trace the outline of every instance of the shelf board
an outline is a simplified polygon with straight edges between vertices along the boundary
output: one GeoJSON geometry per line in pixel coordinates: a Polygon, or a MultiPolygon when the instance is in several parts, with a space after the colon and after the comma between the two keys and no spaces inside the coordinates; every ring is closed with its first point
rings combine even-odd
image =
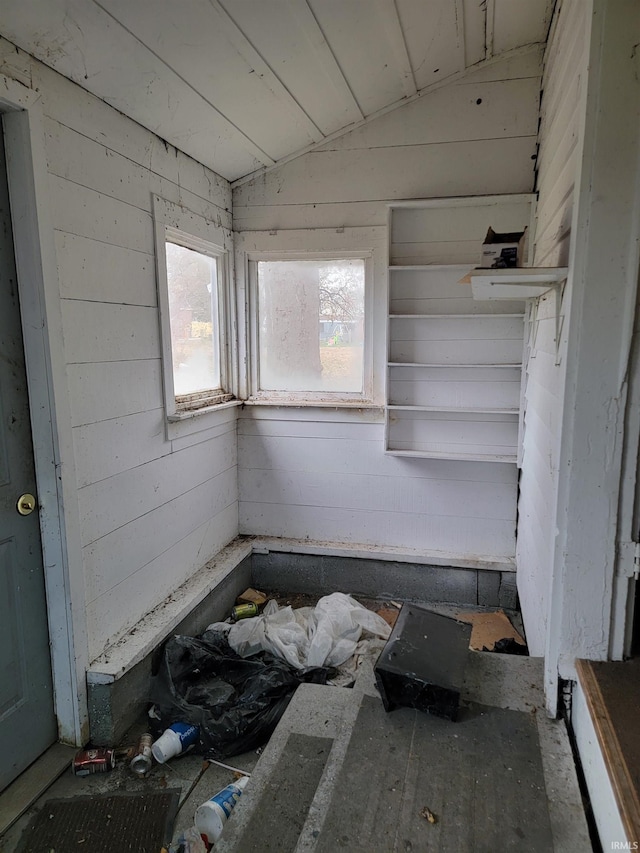
{"type": "Polygon", "coordinates": [[[455,314],[389,314],[389,319],[481,319],[512,318],[524,318],[524,313],[493,313],[455,314]]]}
{"type": "Polygon", "coordinates": [[[468,264],[415,264],[411,265],[393,264],[389,264],[388,268],[390,272],[397,271],[437,271],[470,270],[470,265],[468,264]]]}
{"type": "Polygon", "coordinates": [[[474,299],[486,300],[491,299],[525,299],[536,298],[554,289],[558,288],[567,277],[568,267],[556,267],[552,268],[514,268],[493,270],[474,268],[460,283],[471,283],[472,291],[474,299]]]}
{"type": "Polygon", "coordinates": [[[515,464],[517,461],[517,454],[491,454],[469,453],[460,453],[436,451],[429,451],[397,450],[389,448],[385,450],[386,455],[414,458],[437,459],[457,461],[479,461],[508,463],[515,464]]]}
{"type": "Polygon", "coordinates": [[[495,368],[522,369],[522,363],[492,363],[488,364],[472,363],[431,363],[397,362],[387,362],[388,367],[430,368],[495,368]]]}
{"type": "Polygon", "coordinates": [[[516,416],[520,413],[518,408],[480,407],[462,407],[440,406],[404,405],[392,404],[388,404],[387,409],[391,410],[433,412],[439,412],[455,414],[503,414],[516,416]]]}

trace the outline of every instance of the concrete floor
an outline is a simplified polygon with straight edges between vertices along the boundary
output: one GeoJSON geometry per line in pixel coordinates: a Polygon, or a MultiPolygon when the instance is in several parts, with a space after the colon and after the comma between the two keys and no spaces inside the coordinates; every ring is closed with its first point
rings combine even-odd
{"type": "MultiPolygon", "coordinates": [[[[331,827],[334,791],[355,733],[368,717],[359,716],[364,703],[381,703],[373,681],[373,661],[364,661],[353,689],[302,685],[262,754],[251,752],[229,759],[228,763],[249,773],[256,771],[215,850],[244,853],[250,849],[280,853],[329,850],[331,827]],[[243,834],[247,828],[253,833],[257,814],[261,824],[272,819],[282,827],[296,822],[287,800],[302,803],[303,790],[287,792],[283,786],[283,757],[291,736],[297,734],[325,739],[330,748],[329,757],[307,793],[299,828],[287,839],[274,836],[273,846],[249,848],[243,834]],[[269,798],[268,809],[264,811],[264,795],[269,798]]],[[[554,841],[549,849],[561,853],[583,852],[591,849],[571,752],[563,722],[550,721],[543,712],[542,661],[533,658],[483,653],[470,653],[463,699],[469,703],[522,712],[533,725],[542,770],[548,813],[544,815],[554,841]]],[[[233,773],[215,765],[204,765],[201,756],[188,755],[155,766],[144,780],[134,776],[123,760],[112,772],[78,779],[69,768],[0,840],[0,851],[15,851],[25,828],[47,799],[92,794],[180,788],[182,797],[173,837],[193,824],[195,808],[233,780],[233,773]]],[[[419,798],[419,777],[407,774],[398,808],[419,798]]],[[[435,845],[435,833],[420,840],[413,829],[411,849],[439,852],[446,847],[435,845]]],[[[385,853],[408,849],[401,833],[394,842],[382,839],[370,851],[385,853]]],[[[488,850],[465,836],[456,841],[454,833],[445,849],[488,850]]],[[[134,743],[147,724],[143,716],[130,731],[122,743],[134,743]]],[[[458,738],[457,724],[447,723],[439,737],[458,738]]],[[[369,774],[365,768],[361,779],[376,779],[375,753],[369,774]]],[[[345,843],[340,845],[347,851],[365,849],[345,843]]],[[[437,607],[440,612],[451,612],[460,608],[437,607]]],[[[393,714],[386,715],[394,726],[399,718],[393,714]]],[[[343,832],[336,838],[347,839],[350,834],[343,832]]]]}

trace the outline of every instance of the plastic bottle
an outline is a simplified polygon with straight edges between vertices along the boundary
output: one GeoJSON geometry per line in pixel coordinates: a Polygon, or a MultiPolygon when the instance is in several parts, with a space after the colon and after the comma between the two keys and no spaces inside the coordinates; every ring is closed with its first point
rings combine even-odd
{"type": "Polygon", "coordinates": [[[197,743],[199,736],[199,727],[185,723],[177,722],[168,727],[163,733],[155,742],[151,748],[153,756],[158,763],[164,763],[170,759],[188,750],[193,744],[197,743]]]}
{"type": "Polygon", "coordinates": [[[220,791],[210,799],[197,808],[195,815],[195,825],[197,829],[207,840],[208,844],[213,844],[218,840],[229,817],[234,807],[240,798],[243,790],[249,780],[249,776],[243,776],[220,791]]]}

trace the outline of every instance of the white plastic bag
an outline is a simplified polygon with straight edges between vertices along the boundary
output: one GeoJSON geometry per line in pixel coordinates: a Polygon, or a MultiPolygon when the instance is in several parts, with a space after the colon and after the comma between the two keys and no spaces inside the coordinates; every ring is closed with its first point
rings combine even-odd
{"type": "Polygon", "coordinates": [[[313,629],[309,631],[310,643],[307,658],[307,666],[339,666],[354,654],[363,631],[387,639],[390,634],[390,628],[383,618],[366,608],[354,599],[342,593],[334,593],[320,599],[313,612],[310,623],[313,629]]]}
{"type": "Polygon", "coordinates": [[[244,658],[265,650],[285,660],[298,669],[305,667],[308,645],[308,639],[306,629],[306,618],[302,619],[302,624],[297,620],[291,607],[279,608],[275,600],[270,600],[265,607],[263,615],[239,621],[231,627],[228,636],[229,645],[244,658]]]}
{"type": "Polygon", "coordinates": [[[381,617],[369,610],[349,596],[342,593],[334,593],[320,599],[315,608],[300,608],[293,611],[291,607],[280,608],[273,599],[268,602],[261,616],[239,621],[229,629],[228,641],[232,648],[243,657],[248,657],[261,651],[267,651],[287,661],[297,668],[312,666],[340,666],[353,655],[363,633],[387,639],[390,633],[390,627],[381,617]]]}

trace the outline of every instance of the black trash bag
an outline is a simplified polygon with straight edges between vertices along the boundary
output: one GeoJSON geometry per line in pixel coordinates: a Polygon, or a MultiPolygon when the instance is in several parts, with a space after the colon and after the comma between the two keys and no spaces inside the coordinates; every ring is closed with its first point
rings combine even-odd
{"type": "Polygon", "coordinates": [[[298,670],[278,658],[263,652],[245,660],[233,651],[222,634],[210,630],[200,637],[174,636],[165,643],[159,668],[151,683],[150,699],[160,716],[161,730],[176,722],[186,722],[200,727],[200,751],[207,757],[223,759],[257,748],[268,740],[299,684],[304,682],[325,683],[332,671],[328,668],[313,668],[298,670]]]}

